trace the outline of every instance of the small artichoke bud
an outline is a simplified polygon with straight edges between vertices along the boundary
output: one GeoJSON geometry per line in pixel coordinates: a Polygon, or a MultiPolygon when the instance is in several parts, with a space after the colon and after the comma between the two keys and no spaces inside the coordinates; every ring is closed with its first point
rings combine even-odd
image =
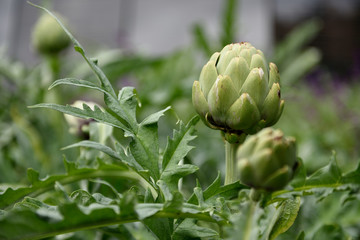
{"type": "Polygon", "coordinates": [[[237,152],[237,166],[240,176],[240,181],[245,184],[255,189],[270,191],[279,190],[285,187],[292,178],[297,166],[296,148],[295,139],[291,137],[284,137],[283,133],[279,130],[274,130],[270,128],[266,128],[256,134],[250,137],[240,146],[237,152]]]}
{"type": "Polygon", "coordinates": [[[263,128],[274,125],[280,117],[284,106],[284,102],[281,98],[280,89],[280,79],[278,69],[274,63],[267,64],[262,52],[253,47],[250,43],[244,42],[227,45],[219,52],[214,53],[203,68],[200,74],[199,81],[194,81],[192,92],[192,99],[195,110],[199,114],[206,125],[214,129],[218,129],[230,134],[253,134],[259,131],[263,128]]]}
{"type": "Polygon", "coordinates": [[[43,54],[56,54],[68,47],[70,43],[70,39],[64,31],[56,20],[51,16],[47,14],[43,14],[38,20],[33,30],[32,35],[32,43],[37,51],[43,54]]]}

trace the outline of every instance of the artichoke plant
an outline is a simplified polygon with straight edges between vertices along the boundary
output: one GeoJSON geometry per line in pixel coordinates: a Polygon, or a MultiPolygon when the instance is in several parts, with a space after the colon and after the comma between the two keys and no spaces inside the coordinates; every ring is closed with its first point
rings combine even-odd
{"type": "Polygon", "coordinates": [[[32,42],[35,49],[41,53],[46,54],[54,54],[58,53],[70,45],[70,40],[66,33],[63,30],[57,21],[51,16],[47,14],[43,14],[39,19],[35,25],[32,35],[32,42]]]}
{"type": "Polygon", "coordinates": [[[291,137],[284,137],[283,133],[279,130],[274,130],[270,128],[265,128],[257,134],[250,137],[238,148],[236,156],[237,158],[237,168],[240,175],[240,181],[245,184],[255,189],[258,189],[270,191],[278,190],[284,188],[289,182],[291,180],[298,165],[296,154],[296,148],[295,139],[291,137]]]}
{"type": "Polygon", "coordinates": [[[277,122],[282,112],[285,103],[281,99],[279,79],[280,80],[278,69],[274,63],[267,64],[264,54],[247,42],[226,45],[220,52],[214,53],[202,70],[198,81],[194,82],[192,90],[192,99],[195,109],[207,126],[216,129],[221,129],[224,133],[237,135],[246,134],[253,134],[265,127],[271,126],[277,122]]]}

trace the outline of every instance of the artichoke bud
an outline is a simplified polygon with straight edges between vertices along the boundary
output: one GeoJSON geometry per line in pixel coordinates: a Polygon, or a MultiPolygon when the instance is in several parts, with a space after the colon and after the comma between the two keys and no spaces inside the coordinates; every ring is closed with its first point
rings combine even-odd
{"type": "Polygon", "coordinates": [[[270,191],[279,190],[285,187],[290,181],[292,179],[297,166],[296,148],[295,139],[291,137],[285,137],[280,130],[274,130],[270,128],[265,128],[255,135],[252,136],[245,141],[239,148],[237,152],[237,168],[239,172],[241,182],[255,189],[270,191]]]}
{"type": "Polygon", "coordinates": [[[37,51],[43,54],[56,54],[66,48],[70,45],[70,39],[64,31],[56,20],[52,16],[45,14],[40,17],[36,23],[32,33],[32,43],[37,51]]]}
{"type": "Polygon", "coordinates": [[[280,88],[280,79],[278,69],[274,63],[267,64],[266,60],[263,53],[255,48],[250,43],[244,42],[227,45],[219,52],[213,54],[207,64],[203,67],[198,81],[194,81],[192,97],[195,109],[205,123],[211,128],[221,130],[226,133],[231,134],[252,134],[261,130],[262,128],[271,126],[277,122],[281,115],[284,103],[281,99],[280,88]]]}

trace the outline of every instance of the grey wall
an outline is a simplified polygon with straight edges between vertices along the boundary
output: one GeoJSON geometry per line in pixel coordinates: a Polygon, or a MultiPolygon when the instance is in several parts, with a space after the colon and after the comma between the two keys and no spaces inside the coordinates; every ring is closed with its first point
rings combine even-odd
{"type": "MultiPolygon", "coordinates": [[[[209,35],[214,37],[221,32],[220,28],[223,0],[185,0],[181,1],[159,0],[105,0],[101,1],[95,0],[53,0],[49,7],[67,18],[70,28],[75,35],[86,47],[99,46],[106,46],[112,48],[120,47],[142,51],[149,54],[163,54],[192,43],[191,28],[194,23],[200,23],[204,25],[209,35]]],[[[36,54],[31,50],[30,43],[31,30],[41,11],[29,5],[23,0],[0,0],[0,45],[4,46],[10,56],[15,59],[30,62],[36,59],[36,54]]],[[[273,44],[273,26],[274,10],[272,0],[242,0],[237,8],[239,32],[238,41],[249,41],[266,52],[270,52],[273,44]]],[[[37,4],[43,5],[50,2],[32,0],[37,4]]]]}

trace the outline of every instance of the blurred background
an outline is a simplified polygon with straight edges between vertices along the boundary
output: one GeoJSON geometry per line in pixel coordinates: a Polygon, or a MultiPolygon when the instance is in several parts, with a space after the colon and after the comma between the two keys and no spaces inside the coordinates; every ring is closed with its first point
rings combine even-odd
{"type": "MultiPolygon", "coordinates": [[[[52,1],[34,1],[33,2],[49,8],[62,16],[69,28],[92,56],[96,57],[116,89],[129,84],[136,87],[143,107],[139,111],[140,118],[169,105],[173,106],[174,114],[164,119],[160,128],[160,135],[165,140],[175,122],[176,115],[185,121],[195,114],[191,104],[191,86],[210,55],[230,42],[250,41],[255,47],[263,50],[269,61],[275,62],[280,69],[283,93],[286,104],[283,116],[276,126],[298,139],[300,156],[311,172],[327,163],[333,151],[337,152],[339,165],[347,171],[355,167],[359,158],[360,118],[359,102],[360,98],[360,0],[301,0],[297,1],[277,0],[228,0],[166,1],[162,0],[52,1]]],[[[63,87],[50,91],[46,89],[55,79],[63,77],[93,78],[91,72],[74,50],[67,49],[55,57],[40,53],[33,47],[32,34],[35,23],[43,12],[20,0],[0,0],[0,149],[1,181],[20,182],[29,166],[46,173],[62,170],[62,153],[74,161],[78,153],[74,150],[59,151],[61,148],[85,136],[68,133],[69,125],[60,113],[28,109],[27,106],[42,102],[51,102],[70,104],[79,99],[94,101],[101,105],[101,96],[85,90],[63,87]],[[15,173],[7,170],[15,168],[15,173]]],[[[210,169],[223,169],[222,158],[222,140],[218,133],[207,129],[200,122],[196,148],[187,159],[202,167],[198,177],[203,179],[209,171],[213,177],[218,173],[210,169]]]]}

